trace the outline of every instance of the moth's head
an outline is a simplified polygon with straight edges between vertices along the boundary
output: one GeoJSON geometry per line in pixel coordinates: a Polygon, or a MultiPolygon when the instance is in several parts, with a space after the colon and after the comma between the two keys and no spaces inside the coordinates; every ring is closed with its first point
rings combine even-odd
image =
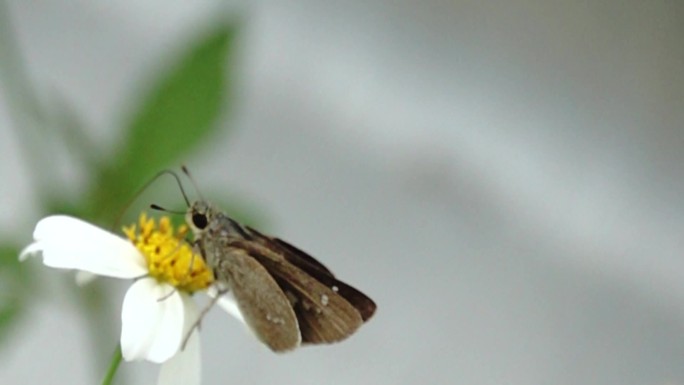
{"type": "Polygon", "coordinates": [[[188,209],[186,213],[186,223],[189,225],[195,236],[202,234],[207,230],[209,223],[211,223],[213,215],[213,211],[209,204],[203,201],[195,201],[188,209]]]}

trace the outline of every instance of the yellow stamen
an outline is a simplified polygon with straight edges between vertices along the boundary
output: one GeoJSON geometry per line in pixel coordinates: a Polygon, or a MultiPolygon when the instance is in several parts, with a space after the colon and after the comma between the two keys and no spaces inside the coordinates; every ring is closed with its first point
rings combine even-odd
{"type": "Polygon", "coordinates": [[[141,212],[137,227],[135,223],[122,229],[130,241],[141,251],[147,262],[150,275],[158,280],[169,284],[182,291],[193,292],[207,288],[213,281],[213,274],[206,266],[201,256],[194,253],[191,247],[184,239],[188,232],[188,227],[184,225],[179,226],[175,231],[168,215],[160,218],[158,226],[153,218],[148,218],[145,212],[141,212]]]}

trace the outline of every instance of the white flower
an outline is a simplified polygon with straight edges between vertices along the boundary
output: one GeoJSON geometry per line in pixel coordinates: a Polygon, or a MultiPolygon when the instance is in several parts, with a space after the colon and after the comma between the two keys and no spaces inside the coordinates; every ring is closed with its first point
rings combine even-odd
{"type": "MultiPolygon", "coordinates": [[[[19,259],[24,260],[30,255],[42,254],[44,264],[52,268],[73,269],[103,276],[134,280],[123,301],[122,310],[121,350],[124,360],[146,360],[156,363],[163,363],[159,378],[159,384],[181,384],[188,385],[200,383],[200,348],[197,328],[193,331],[185,347],[181,352],[182,341],[198,319],[199,312],[190,294],[201,291],[213,296],[217,292],[212,287],[213,277],[200,256],[193,253],[192,249],[184,240],[188,228],[182,225],[176,232],[168,217],[161,218],[158,225],[143,213],[140,218],[138,229],[135,225],[124,229],[128,239],[116,235],[76,218],[60,215],[47,217],[39,221],[34,232],[34,242],[22,251],[19,259]]],[[[218,305],[242,321],[242,317],[232,297],[223,296],[218,301],[218,305]]]]}

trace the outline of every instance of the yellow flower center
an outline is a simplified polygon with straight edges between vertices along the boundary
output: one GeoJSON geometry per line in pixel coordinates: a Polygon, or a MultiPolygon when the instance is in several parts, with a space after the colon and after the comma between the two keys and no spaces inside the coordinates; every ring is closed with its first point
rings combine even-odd
{"type": "Polygon", "coordinates": [[[184,240],[189,228],[183,224],[175,231],[168,215],[160,218],[158,225],[153,218],[148,218],[144,211],[140,216],[138,226],[133,224],[122,229],[129,239],[143,255],[146,260],[150,275],[159,281],[167,283],[179,290],[192,293],[199,290],[206,289],[213,281],[213,274],[206,266],[201,256],[193,252],[192,247],[184,240]]]}

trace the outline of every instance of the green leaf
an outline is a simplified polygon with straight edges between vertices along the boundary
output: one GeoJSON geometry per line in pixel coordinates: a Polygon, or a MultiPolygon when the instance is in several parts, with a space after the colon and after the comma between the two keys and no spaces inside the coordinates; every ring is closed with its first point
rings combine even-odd
{"type": "Polygon", "coordinates": [[[15,247],[7,245],[0,245],[0,342],[4,341],[21,314],[28,294],[32,285],[32,281],[26,266],[18,261],[19,249],[15,247]]]}
{"type": "Polygon", "coordinates": [[[13,298],[12,299],[0,302],[0,343],[4,342],[14,326],[16,322],[19,318],[23,309],[19,301],[13,298]]]}
{"type": "Polygon", "coordinates": [[[233,25],[225,24],[200,40],[169,70],[151,90],[126,128],[124,145],[117,151],[114,159],[96,179],[93,197],[92,214],[103,218],[120,209],[139,187],[152,176],[189,152],[219,128],[217,121],[227,104],[227,61],[233,49],[237,27],[233,25]]]}
{"type": "Polygon", "coordinates": [[[6,244],[0,244],[0,274],[5,275],[1,281],[3,285],[12,284],[14,290],[17,286],[28,284],[28,280],[30,280],[30,276],[28,274],[27,266],[19,261],[18,256],[19,258],[20,248],[6,244]]]}

